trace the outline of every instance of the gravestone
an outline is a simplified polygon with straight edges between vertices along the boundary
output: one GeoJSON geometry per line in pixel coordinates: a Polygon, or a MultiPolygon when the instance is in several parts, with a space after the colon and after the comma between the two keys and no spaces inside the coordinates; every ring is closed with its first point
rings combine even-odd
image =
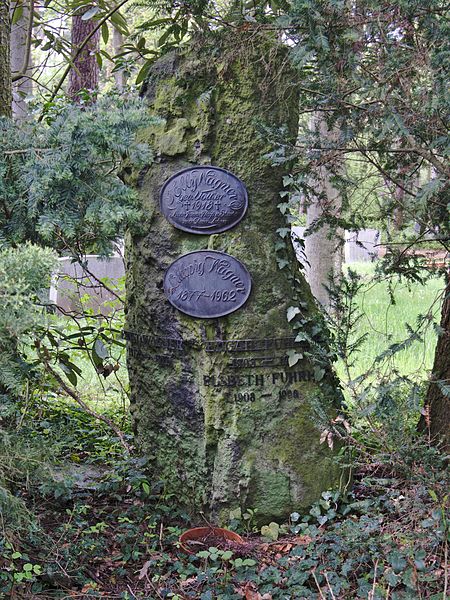
{"type": "Polygon", "coordinates": [[[301,328],[292,329],[301,314],[306,327],[321,332],[321,317],[303,277],[298,272],[294,253],[289,243],[280,259],[280,231],[287,226],[279,208],[282,179],[290,166],[273,167],[264,156],[273,149],[261,130],[261,125],[284,129],[283,135],[294,142],[297,130],[298,100],[285,48],[270,35],[250,27],[195,39],[187,49],[167,55],[155,63],[143,92],[152,114],[164,120],[141,133],[157,152],[149,169],[128,176],[137,186],[145,215],[144,234],[127,240],[127,311],[126,330],[132,411],[137,444],[148,457],[161,486],[198,514],[203,509],[210,518],[223,523],[238,508],[257,507],[260,520],[280,519],[318,499],[322,491],[337,485],[340,473],[332,452],[321,440],[316,407],[331,415],[341,396],[328,364],[320,369],[307,355],[301,328]]]}
{"type": "Polygon", "coordinates": [[[366,229],[358,231],[345,231],[345,239],[344,254],[346,263],[363,262],[373,262],[378,259],[380,239],[380,232],[375,229],[366,229]]]}
{"type": "MultiPolygon", "coordinates": [[[[344,263],[367,262],[373,262],[377,260],[380,255],[380,232],[375,229],[365,229],[358,231],[345,231],[344,258],[344,263]]],[[[307,228],[304,226],[292,226],[292,242],[299,262],[305,263],[306,259],[305,251],[300,241],[305,239],[305,232],[307,228]]]]}
{"type": "Polygon", "coordinates": [[[53,275],[49,295],[50,302],[55,305],[57,310],[63,314],[75,316],[82,316],[86,310],[92,310],[93,314],[106,316],[122,307],[116,298],[124,293],[121,288],[125,276],[124,259],[118,252],[111,257],[106,259],[96,255],[89,255],[85,257],[86,265],[85,269],[79,262],[74,262],[71,257],[58,258],[59,268],[53,275]]]}

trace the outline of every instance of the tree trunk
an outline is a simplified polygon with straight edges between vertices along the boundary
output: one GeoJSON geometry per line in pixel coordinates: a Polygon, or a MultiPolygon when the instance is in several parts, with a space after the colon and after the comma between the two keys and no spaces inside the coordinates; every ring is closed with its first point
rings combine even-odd
{"type": "Polygon", "coordinates": [[[421,419],[419,427],[422,431],[429,433],[433,442],[441,445],[444,452],[450,452],[450,277],[447,275],[447,282],[441,315],[440,332],[437,343],[432,374],[432,380],[428,388],[425,405],[426,416],[421,419]]]}
{"type": "Polygon", "coordinates": [[[97,61],[96,54],[99,50],[100,32],[99,30],[94,33],[82,50],[78,53],[79,48],[92,33],[98,23],[92,19],[83,20],[82,17],[92,6],[88,6],[79,10],[72,18],[71,41],[73,48],[74,63],[70,75],[68,91],[68,95],[78,103],[82,100],[80,93],[83,89],[91,94],[95,93],[98,87],[99,77],[99,67],[97,61]]]}
{"type": "Polygon", "coordinates": [[[30,25],[30,4],[28,0],[24,0],[22,16],[12,25],[11,32],[11,69],[14,74],[22,72],[25,76],[13,83],[13,101],[12,108],[14,117],[18,119],[22,119],[26,117],[28,113],[28,106],[25,100],[27,96],[31,95],[33,87],[31,79],[26,75],[31,75],[31,63],[29,38],[32,32],[30,25]]]}
{"type": "MultiPolygon", "coordinates": [[[[342,272],[344,233],[341,229],[325,222],[319,226],[317,230],[305,236],[305,253],[307,261],[305,268],[305,274],[314,296],[327,311],[331,309],[328,288],[332,285],[338,283],[342,272]]],[[[333,219],[340,216],[342,202],[340,194],[331,181],[332,172],[327,164],[317,165],[312,183],[315,191],[315,197],[308,200],[306,213],[307,217],[306,222],[307,228],[313,227],[323,218],[329,218],[333,219]]],[[[317,113],[312,120],[311,127],[317,134],[321,147],[336,138],[337,131],[329,132],[323,116],[317,113]]]]}
{"type": "Polygon", "coordinates": [[[10,117],[12,109],[12,88],[11,77],[10,54],[10,23],[9,0],[3,0],[0,3],[0,115],[10,117]]]}
{"type": "Polygon", "coordinates": [[[395,187],[395,207],[393,213],[393,227],[395,231],[399,232],[403,230],[404,224],[404,211],[405,191],[399,187],[395,187]]]}
{"type": "MultiPolygon", "coordinates": [[[[315,405],[325,414],[334,414],[333,402],[341,398],[329,365],[316,370],[311,359],[301,355],[295,336],[323,323],[305,280],[299,274],[294,254],[287,235],[283,259],[276,255],[281,239],[276,231],[287,226],[278,206],[283,176],[289,172],[289,165],[274,167],[264,157],[272,148],[259,134],[258,122],[275,127],[286,126],[292,141],[296,138],[298,101],[285,48],[270,35],[247,27],[246,31],[217,32],[196,42],[182,54],[170,54],[156,62],[145,91],[153,115],[166,118],[146,131],[146,137],[158,155],[148,171],[135,175],[146,220],[143,235],[129,240],[127,251],[127,340],[132,409],[138,447],[149,456],[154,472],[168,493],[173,493],[197,514],[203,508],[213,520],[226,521],[233,510],[256,506],[260,520],[280,519],[320,498],[321,491],[337,485],[340,472],[326,443],[321,445],[315,405]],[[229,230],[209,235],[188,234],[172,226],[159,209],[160,188],[175,172],[197,165],[214,165],[232,172],[245,183],[249,196],[249,209],[241,222],[229,230]],[[242,262],[252,276],[252,291],[245,305],[227,316],[206,319],[192,318],[173,308],[163,292],[163,278],[169,266],[181,256],[197,250],[227,252],[242,262]],[[288,308],[301,306],[296,330],[287,319],[288,308]]],[[[189,191],[183,199],[189,206],[189,191]]]]}
{"type": "MultiPolygon", "coordinates": [[[[115,28],[113,30],[113,44],[114,54],[116,55],[120,53],[124,42],[123,34],[115,28]]],[[[122,69],[118,69],[113,72],[114,77],[116,84],[118,90],[122,90],[126,84],[127,78],[125,71],[122,69]]]]}

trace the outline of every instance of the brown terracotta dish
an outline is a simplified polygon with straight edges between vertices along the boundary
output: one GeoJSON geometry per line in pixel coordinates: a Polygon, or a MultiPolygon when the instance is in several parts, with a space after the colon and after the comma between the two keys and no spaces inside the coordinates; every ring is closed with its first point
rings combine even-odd
{"type": "Polygon", "coordinates": [[[181,535],[179,539],[181,548],[186,552],[193,555],[200,551],[213,547],[223,550],[232,550],[237,546],[244,544],[244,540],[235,532],[223,528],[215,527],[199,527],[188,530],[181,535]]]}

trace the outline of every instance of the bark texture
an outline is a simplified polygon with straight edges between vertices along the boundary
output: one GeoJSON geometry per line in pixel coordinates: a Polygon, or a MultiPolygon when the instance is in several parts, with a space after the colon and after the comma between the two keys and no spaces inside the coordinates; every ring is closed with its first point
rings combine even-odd
{"type": "Polygon", "coordinates": [[[449,393],[450,387],[450,277],[447,277],[447,282],[442,309],[440,326],[441,330],[437,343],[433,368],[432,371],[432,381],[429,386],[425,404],[429,411],[429,425],[426,418],[421,420],[420,428],[424,431],[429,430],[432,440],[436,443],[440,444],[445,452],[450,452],[450,397],[449,393]]]}
{"type": "MultiPolygon", "coordinates": [[[[122,33],[115,28],[113,30],[113,47],[115,56],[122,51],[122,47],[124,43],[124,38],[122,33]]],[[[127,76],[124,69],[116,69],[113,73],[116,85],[119,90],[123,90],[127,80],[127,76]]]]}
{"type": "Polygon", "coordinates": [[[0,115],[11,117],[12,95],[11,72],[10,57],[10,16],[9,11],[10,4],[9,0],[3,0],[0,3],[0,115]]]}
{"type": "Polygon", "coordinates": [[[99,47],[100,35],[100,31],[95,32],[80,52],[78,50],[95,29],[97,23],[92,19],[83,20],[82,16],[92,7],[88,6],[79,11],[72,17],[71,38],[71,42],[74,49],[74,63],[70,75],[68,91],[68,95],[76,101],[80,100],[79,91],[86,90],[90,92],[94,92],[98,89],[99,75],[99,68],[96,57],[99,47]]]}
{"type": "MultiPolygon", "coordinates": [[[[326,310],[330,310],[330,296],[327,288],[338,283],[342,272],[344,231],[325,222],[322,225],[321,220],[329,221],[340,216],[342,202],[339,191],[334,187],[332,180],[332,171],[329,163],[325,162],[318,165],[311,183],[316,195],[307,206],[306,215],[306,225],[312,232],[305,237],[305,253],[307,261],[305,268],[305,274],[314,296],[326,310]]],[[[329,131],[323,116],[318,113],[311,120],[311,129],[316,130],[322,145],[329,141],[331,146],[336,137],[337,131],[329,131]]],[[[328,156],[327,161],[333,160],[333,156],[328,156]]]]}
{"type": "MultiPolygon", "coordinates": [[[[276,246],[281,241],[276,230],[286,226],[277,206],[286,166],[274,168],[263,157],[272,148],[259,133],[258,123],[286,127],[293,141],[297,132],[297,98],[284,47],[279,46],[272,37],[257,31],[215,33],[212,38],[197,40],[183,53],[167,55],[156,63],[144,89],[152,114],[166,119],[141,134],[156,149],[157,158],[147,171],[134,175],[145,214],[144,234],[128,240],[127,265],[127,314],[128,356],[133,416],[138,445],[149,456],[155,473],[165,489],[197,513],[203,508],[215,521],[226,521],[234,510],[256,506],[260,520],[279,519],[319,498],[322,491],[338,484],[340,473],[331,450],[319,442],[320,434],[313,406],[319,401],[322,410],[334,412],[333,401],[321,398],[322,389],[332,390],[333,399],[340,400],[340,393],[328,371],[323,378],[321,387],[314,379],[312,365],[303,359],[294,366],[261,366],[260,358],[268,355],[285,361],[286,349],[236,353],[223,349],[222,340],[263,340],[296,336],[286,317],[288,307],[297,302],[291,281],[277,263],[276,246]],[[159,211],[159,191],[167,179],[179,170],[197,164],[210,164],[225,168],[241,178],[250,193],[248,214],[234,229],[215,235],[192,235],[174,228],[159,211]],[[227,251],[246,265],[253,279],[252,293],[245,307],[221,319],[193,319],[172,308],[162,290],[164,272],[175,259],[184,254],[199,249],[227,251]],[[206,351],[207,342],[218,342],[218,351],[206,351]]],[[[320,318],[306,282],[297,274],[304,313],[320,318]]],[[[288,249],[290,265],[298,272],[292,248],[288,249]]]]}
{"type": "Polygon", "coordinates": [[[30,16],[30,4],[29,0],[23,0],[23,10],[22,15],[11,28],[11,69],[13,73],[20,73],[25,75],[13,84],[13,101],[12,106],[13,114],[16,119],[22,119],[26,117],[28,113],[28,106],[25,98],[31,95],[33,87],[32,81],[29,77],[32,71],[31,64],[29,36],[31,35],[30,16]]]}

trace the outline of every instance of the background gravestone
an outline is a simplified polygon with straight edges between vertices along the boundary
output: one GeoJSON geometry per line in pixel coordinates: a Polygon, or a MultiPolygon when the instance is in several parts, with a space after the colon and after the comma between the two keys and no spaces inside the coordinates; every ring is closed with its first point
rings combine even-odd
{"type": "Polygon", "coordinates": [[[49,295],[50,302],[56,305],[58,311],[64,314],[81,315],[88,309],[92,310],[94,315],[110,315],[112,311],[119,309],[117,295],[121,295],[121,284],[125,276],[124,262],[122,255],[116,252],[112,257],[106,259],[97,255],[85,255],[86,268],[69,257],[58,258],[58,269],[53,275],[49,295]],[[107,283],[108,290],[102,282],[107,283]]]}
{"type": "MultiPolygon", "coordinates": [[[[128,240],[127,318],[126,331],[133,414],[137,444],[150,457],[155,474],[167,490],[198,512],[202,509],[219,520],[226,520],[231,509],[257,506],[261,520],[281,518],[317,499],[322,491],[337,484],[340,473],[326,444],[319,445],[320,430],[315,423],[313,405],[325,388],[336,400],[341,396],[329,369],[317,369],[305,358],[289,368],[287,354],[296,351],[295,332],[286,317],[288,308],[302,302],[302,309],[319,332],[321,320],[304,279],[298,275],[296,288],[287,275],[298,267],[291,246],[282,260],[275,250],[281,246],[277,230],[286,226],[278,207],[286,166],[274,168],[263,156],[272,149],[260,132],[260,124],[286,128],[294,141],[297,129],[297,97],[285,49],[270,36],[257,30],[233,31],[195,40],[187,50],[167,55],[156,63],[143,92],[153,113],[165,121],[144,131],[142,137],[156,149],[157,157],[148,170],[135,176],[145,214],[145,235],[128,240]],[[249,203],[247,214],[234,228],[216,234],[200,235],[175,228],[162,212],[158,201],[162,186],[178,171],[196,165],[214,165],[229,171],[242,180],[248,191],[249,203]],[[250,271],[253,291],[244,306],[231,314],[213,320],[189,317],[178,310],[169,302],[163,290],[165,272],[181,255],[200,250],[224,252],[236,258],[250,271]]],[[[322,397],[322,408],[331,409],[322,397]]]]}

